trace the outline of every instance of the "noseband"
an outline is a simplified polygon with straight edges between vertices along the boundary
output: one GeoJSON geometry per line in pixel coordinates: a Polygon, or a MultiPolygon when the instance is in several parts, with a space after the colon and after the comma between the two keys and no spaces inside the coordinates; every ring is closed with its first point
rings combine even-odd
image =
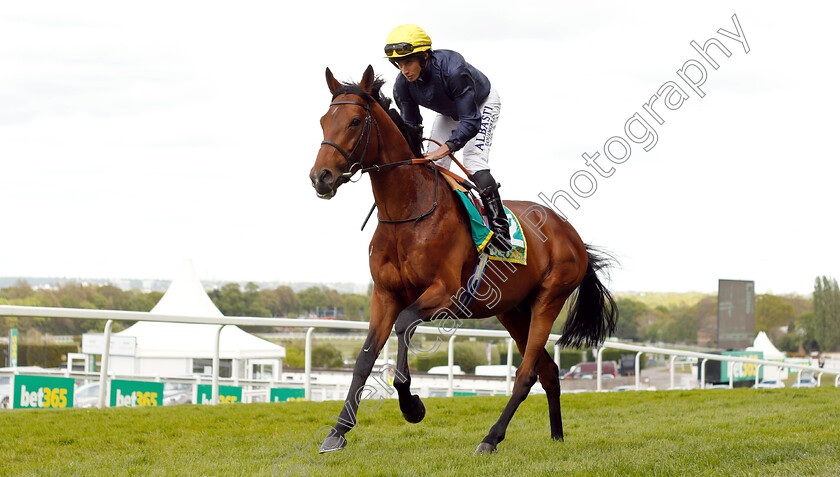
{"type": "Polygon", "coordinates": [[[345,151],[342,147],[333,141],[323,140],[320,145],[329,145],[336,149],[347,161],[349,168],[348,172],[342,174],[338,177],[348,180],[357,172],[360,170],[364,171],[362,162],[366,156],[370,141],[371,133],[371,123],[376,127],[377,137],[379,140],[379,130],[378,125],[372,117],[369,104],[352,101],[336,101],[330,103],[330,106],[337,105],[355,105],[363,107],[366,111],[365,122],[359,139],[349,153],[345,151]],[[365,144],[358,161],[354,162],[351,159],[356,152],[364,140],[365,144]]]}

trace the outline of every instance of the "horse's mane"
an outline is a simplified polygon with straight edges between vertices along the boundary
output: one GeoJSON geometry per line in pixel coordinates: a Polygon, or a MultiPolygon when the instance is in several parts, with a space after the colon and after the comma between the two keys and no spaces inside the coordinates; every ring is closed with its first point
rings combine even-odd
{"type": "Polygon", "coordinates": [[[405,138],[415,157],[422,157],[422,126],[414,126],[404,121],[397,109],[391,108],[392,100],[381,93],[381,89],[385,82],[379,75],[374,80],[370,94],[364,92],[357,83],[347,82],[342,82],[340,88],[333,94],[333,99],[339,95],[344,94],[351,94],[359,96],[363,98],[367,101],[376,101],[388,114],[405,138]]]}

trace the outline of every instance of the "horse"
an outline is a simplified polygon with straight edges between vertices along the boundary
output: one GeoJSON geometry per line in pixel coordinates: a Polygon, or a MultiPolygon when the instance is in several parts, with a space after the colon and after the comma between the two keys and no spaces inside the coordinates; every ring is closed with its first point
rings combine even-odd
{"type": "Polygon", "coordinates": [[[528,247],[527,266],[493,261],[479,287],[472,278],[479,256],[470,234],[469,217],[448,184],[440,180],[441,170],[420,159],[420,149],[400,117],[380,91],[384,83],[368,65],[359,83],[338,82],[327,67],[326,78],[332,101],[320,121],[324,137],[309,176],[319,198],[331,199],[342,184],[349,182],[356,173],[369,173],[379,221],[369,246],[369,264],[373,282],[368,334],[356,361],[348,394],[336,423],[320,444],[320,454],[345,449],[345,434],[352,429],[376,359],[393,329],[399,340],[394,383],[401,411],[407,422],[418,423],[425,417],[425,406],[418,395],[411,395],[408,353],[418,347],[410,340],[418,324],[446,319],[454,327],[463,319],[496,316],[515,341],[523,359],[516,373],[512,394],[498,419],[473,454],[495,453],[518,406],[523,402],[538,378],[547,396],[551,439],[563,441],[558,368],[545,348],[553,324],[567,300],[572,297],[559,344],[572,347],[597,346],[615,329],[617,314],[614,298],[598,277],[598,271],[611,265],[613,257],[584,243],[572,225],[546,207],[528,201],[505,201],[505,205],[519,217],[528,247]],[[469,289],[475,299],[466,304],[461,298],[469,289]]]}

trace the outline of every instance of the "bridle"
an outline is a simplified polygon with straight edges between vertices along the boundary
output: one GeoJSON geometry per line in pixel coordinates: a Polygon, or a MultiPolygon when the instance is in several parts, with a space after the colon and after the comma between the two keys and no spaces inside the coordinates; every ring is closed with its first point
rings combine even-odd
{"type": "Polygon", "coordinates": [[[339,105],[355,105],[363,107],[366,112],[363,129],[358,140],[351,151],[348,153],[339,145],[333,141],[323,140],[320,145],[328,145],[334,147],[347,161],[349,168],[348,172],[342,174],[338,177],[352,182],[351,177],[360,170],[362,174],[367,171],[363,166],[362,162],[366,156],[370,141],[372,124],[376,128],[377,136],[377,144],[379,144],[380,134],[378,125],[372,117],[369,104],[355,101],[335,101],[330,103],[330,106],[339,105]],[[352,158],[363,141],[365,142],[364,148],[357,162],[352,162],[352,158]]]}
{"type": "MultiPolygon", "coordinates": [[[[406,165],[428,165],[431,161],[423,159],[411,159],[394,163],[364,167],[362,162],[366,156],[370,142],[372,126],[377,130],[377,147],[381,147],[381,138],[378,123],[373,119],[369,104],[355,101],[332,101],[329,106],[340,105],[355,105],[363,107],[366,113],[363,129],[357,142],[349,153],[336,143],[329,140],[322,140],[321,145],[328,145],[336,149],[347,161],[349,168],[348,172],[340,174],[339,178],[351,182],[356,182],[367,172],[377,172],[394,167],[406,165]],[[352,158],[364,140],[365,145],[357,162],[352,162],[352,158]],[[360,172],[360,177],[355,181],[351,179],[356,172],[360,172]]],[[[394,224],[399,223],[416,222],[432,214],[438,205],[438,185],[441,169],[432,165],[435,177],[435,195],[433,204],[427,212],[412,218],[395,220],[384,220],[378,217],[379,223],[389,223],[394,224]]],[[[362,230],[376,207],[375,202],[362,226],[362,230]]]]}

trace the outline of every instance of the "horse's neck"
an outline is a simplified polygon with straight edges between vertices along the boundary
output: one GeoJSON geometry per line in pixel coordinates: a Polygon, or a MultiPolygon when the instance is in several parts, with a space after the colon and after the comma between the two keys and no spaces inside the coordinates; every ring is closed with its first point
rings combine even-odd
{"type": "MultiPolygon", "coordinates": [[[[374,197],[379,213],[379,218],[383,220],[398,220],[416,217],[426,212],[434,204],[435,189],[436,185],[434,180],[424,166],[414,165],[403,165],[371,174],[371,181],[374,197]]],[[[411,158],[410,152],[403,160],[411,158]]]]}
{"type": "MultiPolygon", "coordinates": [[[[419,165],[403,165],[386,169],[371,174],[371,183],[376,204],[379,211],[379,218],[383,220],[399,220],[417,217],[427,212],[435,201],[435,188],[445,181],[436,181],[428,169],[419,165]]],[[[388,122],[380,119],[382,130],[382,146],[377,162],[381,165],[398,162],[413,158],[413,153],[399,131],[389,118],[388,122]]]]}

